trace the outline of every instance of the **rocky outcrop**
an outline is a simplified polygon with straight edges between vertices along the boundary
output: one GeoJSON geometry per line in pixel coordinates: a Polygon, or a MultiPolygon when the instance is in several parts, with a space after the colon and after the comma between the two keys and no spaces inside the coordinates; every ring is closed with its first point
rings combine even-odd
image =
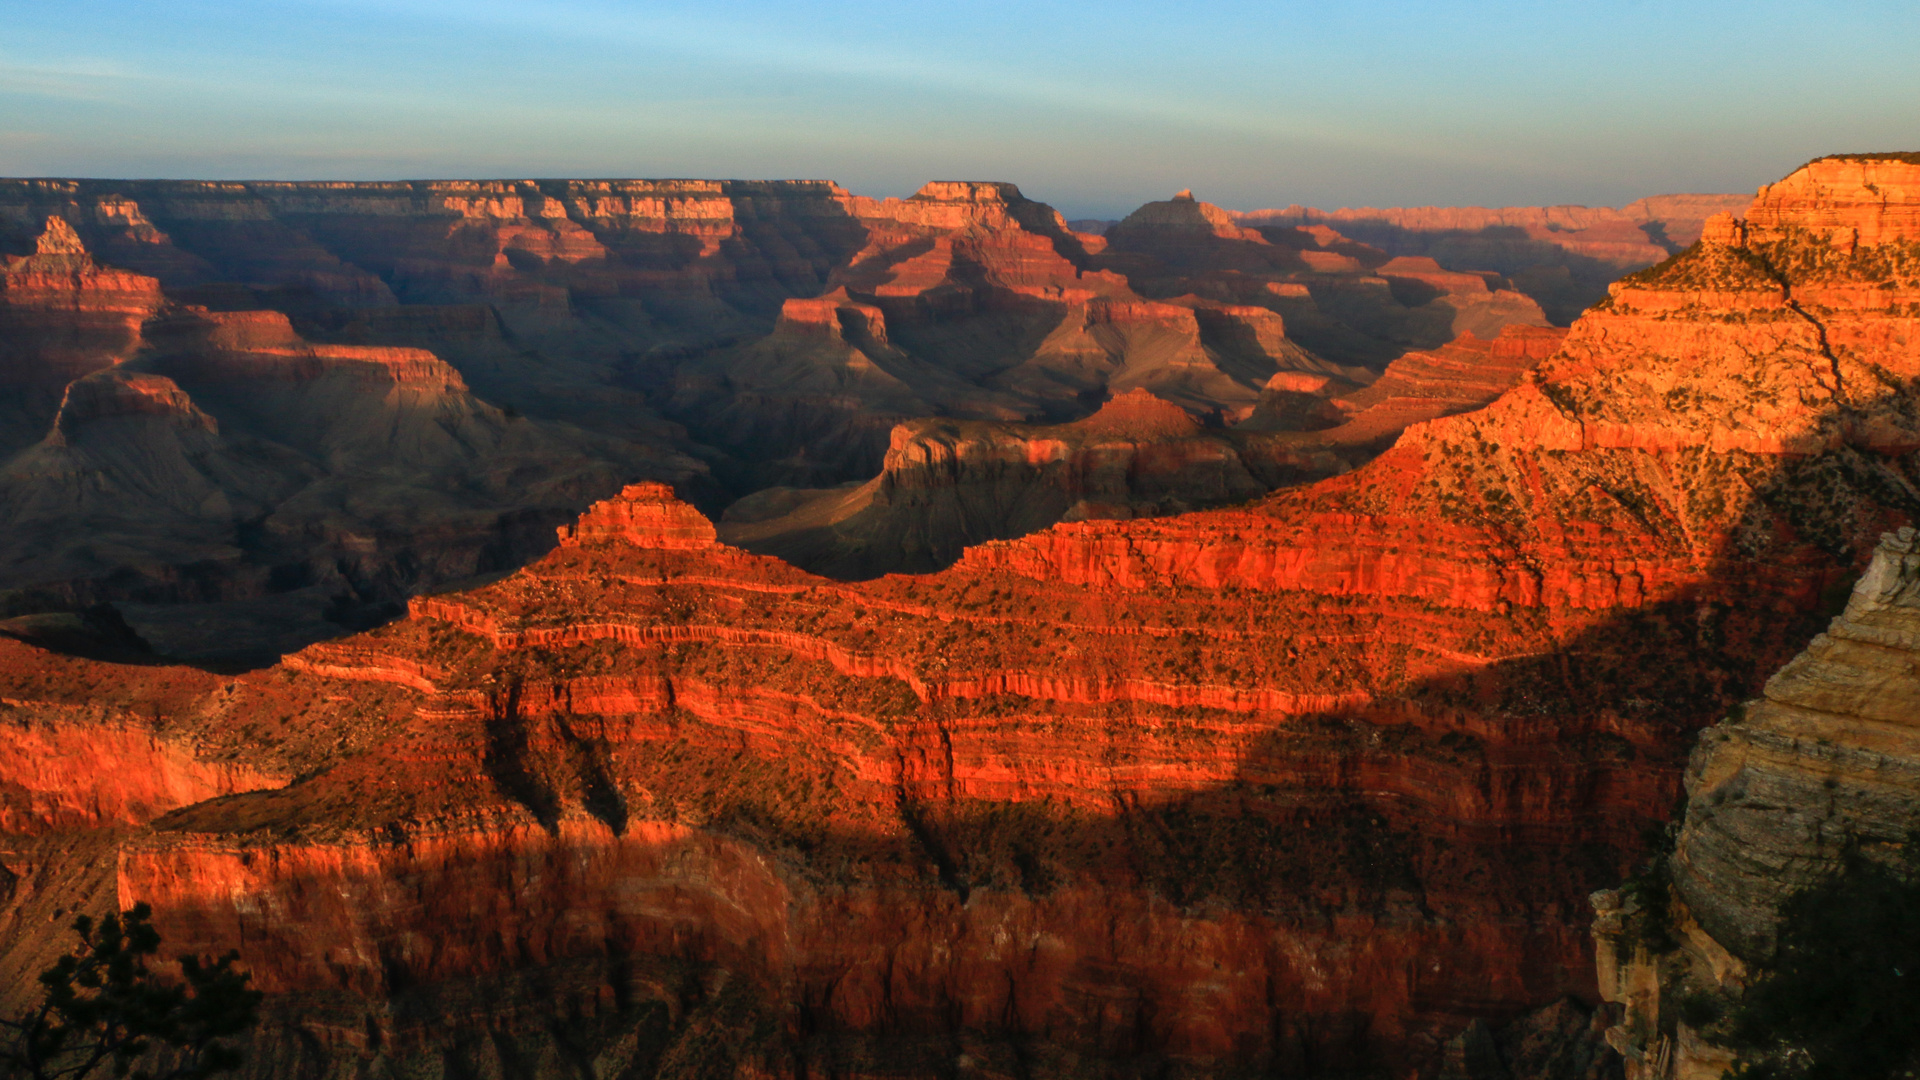
{"type": "Polygon", "coordinates": [[[1148,203],[1102,233],[1109,248],[1117,246],[1134,250],[1151,250],[1167,262],[1215,268],[1221,252],[1235,253],[1252,267],[1266,263],[1257,249],[1272,246],[1257,230],[1239,227],[1230,213],[1214,205],[1196,200],[1191,191],[1183,191],[1166,201],[1148,203]]]}
{"type": "Polygon", "coordinates": [[[697,550],[713,546],[716,541],[716,532],[712,524],[694,508],[678,500],[669,486],[657,483],[627,485],[617,497],[594,504],[575,524],[560,528],[559,541],[564,546],[613,541],[623,541],[639,547],[673,550],[697,550]]]}
{"type": "Polygon", "coordinates": [[[0,384],[7,400],[0,407],[0,454],[13,452],[45,436],[67,383],[131,357],[139,347],[142,323],[162,304],[159,282],[149,277],[97,267],[74,231],[58,216],[43,220],[31,255],[0,257],[0,384]]]}
{"type": "Polygon", "coordinates": [[[1849,846],[1871,851],[1902,846],[1920,825],[1920,743],[1912,723],[1920,689],[1912,671],[1920,624],[1920,537],[1906,527],[1884,536],[1839,617],[1767,682],[1763,694],[1702,733],[1687,772],[1687,812],[1668,865],[1673,896],[1665,916],[1676,947],[1664,956],[1644,943],[1635,926],[1653,915],[1616,892],[1596,893],[1595,943],[1602,956],[1603,991],[1627,1010],[1611,1037],[1630,1059],[1630,1078],[1718,1078],[1733,1058],[1687,1020],[1682,1007],[1690,996],[1738,997],[1748,964],[1769,954],[1782,901],[1836,869],[1849,846]]]}
{"type": "MultiPolygon", "coordinates": [[[[1415,1072],[1479,1019],[1487,1032],[1601,984],[1587,940],[1587,893],[1619,879],[1676,795],[1690,738],[1805,645],[1823,592],[1860,564],[1886,524],[1919,511],[1908,452],[1914,354],[1904,241],[1844,249],[1803,230],[1756,238],[1731,228],[1625,285],[1536,365],[1522,335],[1501,363],[1521,381],[1488,407],[1415,424],[1365,467],[1235,508],[1129,520],[1084,520],[977,546],[942,573],[840,583],[713,541],[658,487],[631,488],[533,565],[484,586],[415,599],[408,618],[234,679],[116,668],[42,655],[0,664],[7,695],[43,709],[143,687],[148,728],[195,738],[196,755],[298,780],[177,808],[77,860],[91,874],[110,861],[117,898],[152,897],[167,940],[200,951],[243,946],[275,999],[255,1051],[259,1074],[398,1067],[457,1074],[598,1057],[609,1071],[892,1076],[1415,1072]]],[[[1109,417],[1115,441],[1184,443],[1195,419],[1137,398],[1109,417]]],[[[937,296],[895,309],[849,284],[842,342],[865,304],[882,311],[888,347],[910,340],[937,296]]],[[[965,219],[1008,195],[967,188],[913,211],[965,219]]],[[[1539,1025],[1557,1046],[1584,1046],[1571,1013],[1539,1025]]],[[[1526,1042],[1488,1034],[1504,1065],[1526,1042]]]]}
{"type": "Polygon", "coordinates": [[[1841,615],[1797,657],[1770,679],[1763,698],[1745,708],[1743,717],[1705,733],[1690,790],[1691,809],[1674,860],[1675,887],[1704,930],[1739,956],[1753,957],[1770,945],[1773,913],[1785,896],[1819,878],[1845,842],[1900,843],[1920,822],[1920,811],[1904,793],[1901,762],[1917,759],[1907,734],[1915,685],[1904,658],[1916,643],[1912,632],[1920,601],[1914,594],[1920,566],[1911,530],[1885,537],[1841,615]]]}
{"type": "Polygon", "coordinates": [[[1779,183],[1765,186],[1744,215],[1752,240],[1763,243],[1769,237],[1786,238],[1796,231],[1808,232],[1847,254],[1856,246],[1911,245],[1920,234],[1920,189],[1916,189],[1910,155],[1856,154],[1817,159],[1779,183]]]}

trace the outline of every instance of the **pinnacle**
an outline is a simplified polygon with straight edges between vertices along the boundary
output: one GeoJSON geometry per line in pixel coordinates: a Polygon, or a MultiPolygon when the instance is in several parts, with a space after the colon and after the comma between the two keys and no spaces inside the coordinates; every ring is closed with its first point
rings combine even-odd
{"type": "Polygon", "coordinates": [[[43,231],[37,240],[36,251],[37,255],[87,255],[87,249],[81,239],[64,218],[51,214],[46,220],[43,231]]]}

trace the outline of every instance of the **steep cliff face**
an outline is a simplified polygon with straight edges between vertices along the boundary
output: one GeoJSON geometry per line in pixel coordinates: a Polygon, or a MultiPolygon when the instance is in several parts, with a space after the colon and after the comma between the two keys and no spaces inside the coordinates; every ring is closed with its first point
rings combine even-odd
{"type": "Polygon", "coordinates": [[[139,346],[141,324],[163,303],[157,280],[95,265],[81,241],[63,219],[54,216],[40,223],[32,255],[0,257],[0,387],[4,387],[6,401],[0,405],[0,455],[14,452],[46,435],[67,383],[131,357],[139,346]]]}
{"type": "MultiPolygon", "coordinates": [[[[1074,523],[974,548],[946,572],[844,584],[716,542],[662,486],[636,486],[587,515],[555,552],[487,587],[414,599],[406,619],[229,681],[185,674],[137,722],[195,744],[195,759],[299,780],[177,808],[102,847],[13,871],[84,897],[110,860],[117,899],[154,898],[168,940],[199,950],[241,946],[275,1001],[253,1066],[262,1074],[419,1068],[457,1076],[597,1066],[636,1074],[978,1076],[1410,1072],[1475,1020],[1498,1021],[1596,987],[1584,895],[1621,877],[1644,826],[1668,813],[1691,735],[1803,646],[1821,596],[1890,521],[1913,514],[1914,277],[1907,237],[1843,247],[1784,208],[1772,224],[1718,223],[1695,249],[1624,285],[1492,406],[1415,425],[1367,466],[1233,510],[1074,523]]],[[[8,697],[45,710],[116,686],[118,668],[26,655],[0,666],[8,697]]],[[[1911,196],[1889,175],[1822,195],[1821,230],[1911,196]]],[[[1188,431],[1193,421],[1146,402],[1115,426],[1143,445],[1188,431]]],[[[882,311],[889,344],[910,324],[850,286],[830,325],[879,338],[862,304],[882,311]]],[[[966,215],[974,190],[915,210],[966,215]]]]}
{"type": "Polygon", "coordinates": [[[239,601],[298,592],[307,617],[280,634],[249,619],[234,625],[221,608],[201,626],[155,631],[178,649],[266,652],[345,629],[317,618],[324,608],[347,612],[397,600],[419,584],[513,565],[543,550],[552,525],[635,472],[685,476],[695,464],[552,423],[515,420],[473,397],[457,369],[418,348],[313,343],[277,311],[219,311],[167,301],[153,278],[100,270],[64,218],[44,223],[36,255],[9,259],[0,341],[8,351],[10,453],[0,465],[0,504],[10,525],[0,549],[0,581],[10,613],[110,601],[239,601]]]}
{"type": "MultiPolygon", "coordinates": [[[[1908,733],[1914,535],[1904,527],[1883,537],[1838,618],[1766,683],[1764,693],[1701,735],[1687,773],[1688,809],[1670,860],[1671,903],[1661,920],[1675,947],[1656,952],[1637,930],[1656,914],[1616,892],[1597,893],[1595,933],[1604,992],[1627,1011],[1609,1039],[1626,1053],[1630,1077],[1707,1079],[1723,1075],[1733,1056],[1701,1032],[1690,999],[1738,996],[1748,964],[1770,952],[1781,900],[1836,867],[1842,847],[1903,841],[1914,824],[1909,774],[1916,750],[1908,733]]],[[[1831,417],[1783,425],[1773,442],[1859,484],[1905,483],[1894,464],[1912,452],[1906,366],[1915,344],[1912,297],[1920,279],[1920,237],[1912,218],[1920,199],[1920,171],[1905,154],[1822,159],[1762,191],[1745,218],[1709,221],[1701,249],[1672,267],[1731,307],[1734,297],[1749,296],[1737,321],[1759,330],[1805,335],[1793,352],[1805,365],[1782,376],[1798,397],[1836,401],[1831,417]]],[[[1807,531],[1858,551],[1870,498],[1843,488],[1807,531]]],[[[1753,435],[1717,427],[1690,437],[1751,444],[1753,435]]],[[[1821,489],[1803,480],[1791,495],[1802,506],[1821,489]]]]}
{"type": "Polygon", "coordinates": [[[1702,734],[1687,772],[1688,809],[1668,864],[1672,899],[1664,916],[1676,945],[1663,955],[1644,944],[1633,928],[1653,915],[1616,892],[1596,893],[1595,939],[1601,962],[1603,992],[1626,1008],[1610,1038],[1629,1058],[1629,1076],[1654,1080],[1718,1078],[1731,1063],[1733,1055],[1695,1027],[1702,1021],[1684,1010],[1688,999],[1708,992],[1724,999],[1739,996],[1748,964],[1770,954],[1782,901],[1836,869],[1849,846],[1870,851],[1904,845],[1920,823],[1920,745],[1913,724],[1920,685],[1914,678],[1914,653],[1920,642],[1920,539],[1906,527],[1884,537],[1842,612],[1809,646],[1768,680],[1763,693],[1702,734]]]}

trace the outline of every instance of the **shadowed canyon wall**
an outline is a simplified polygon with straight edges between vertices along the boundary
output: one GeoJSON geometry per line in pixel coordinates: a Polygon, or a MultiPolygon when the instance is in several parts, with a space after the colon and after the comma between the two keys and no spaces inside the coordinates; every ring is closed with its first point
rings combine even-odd
{"type": "Polygon", "coordinates": [[[1541,304],[1555,323],[1565,323],[1606,295],[1606,285],[1624,273],[1642,269],[1684,249],[1699,238],[1706,219],[1718,213],[1741,213],[1749,202],[1747,196],[1724,194],[1657,195],[1616,209],[1575,206],[1486,208],[1474,207],[1346,208],[1329,212],[1294,205],[1280,210],[1259,210],[1234,214],[1234,221],[1251,227],[1328,226],[1353,239],[1402,257],[1428,257],[1450,270],[1490,270],[1511,276],[1516,287],[1541,304]]]}
{"type": "MultiPolygon", "coordinates": [[[[96,704],[102,727],[138,725],[206,770],[165,799],[79,794],[64,804],[104,808],[85,844],[68,822],[29,817],[9,859],[4,965],[26,971],[49,911],[149,898],[169,941],[199,950],[241,946],[271,1003],[250,1067],[261,1075],[503,1075],[1024,1077],[1408,1074],[1448,1060],[1461,1029],[1598,993],[1586,894],[1618,880],[1673,803],[1693,737],[1801,649],[1881,534],[1916,511],[1919,243],[1920,166],[1826,159],[1763,191],[1743,220],[1717,218],[1683,254],[1623,282],[1544,358],[1513,345],[1487,376],[1510,386],[1486,407],[1414,423],[1371,462],[1236,508],[1073,522],[975,546],[940,573],[839,582],[721,543],[712,523],[661,483],[633,484],[591,508],[535,563],[487,585],[413,598],[406,618],[236,677],[160,665],[112,666],[0,642],[8,711],[96,704]]],[[[1255,275],[1275,257],[1201,205],[1176,198],[1107,240],[1157,325],[1177,303],[1147,283],[1220,244],[1255,275]]],[[[821,305],[782,304],[786,335],[875,358],[912,333],[849,275],[821,305]]],[[[1199,438],[1182,376],[1121,398],[1100,424],[1175,443],[1199,438]]],[[[1377,380],[1384,406],[1480,348],[1435,342],[1429,356],[1377,380]]],[[[1252,416],[1313,417],[1301,383],[1286,378],[1246,400],[1252,416]]],[[[1067,328],[1082,359],[1102,340],[1095,296],[1067,328]]],[[[935,242],[897,267],[968,265],[966,244],[935,242]]],[[[943,190],[928,214],[985,213],[943,190]]]]}
{"type": "MultiPolygon", "coordinates": [[[[24,524],[0,559],[6,615],[113,604],[161,654],[220,659],[241,639],[266,655],[379,620],[420,588],[517,567],[543,550],[552,527],[634,478],[668,481],[709,512],[771,486],[818,491],[883,473],[899,425],[927,422],[1058,425],[1087,417],[1113,396],[1143,389],[1217,427],[1256,415],[1266,431],[1314,424],[1315,402],[1272,408],[1275,376],[1331,377],[1327,399],[1373,380],[1396,357],[1547,320],[1501,273],[1390,256],[1324,226],[1246,228],[1191,196],[1150,204],[1103,236],[1078,233],[1008,183],[932,183],[911,199],[866,200],[825,182],[575,181],[340,183],[0,180],[0,377],[10,389],[0,414],[0,509],[24,524]]],[[[950,560],[961,544],[1047,524],[1059,514],[999,515],[904,561],[844,556],[838,543],[785,543],[839,573],[923,568],[950,560]]],[[[1088,507],[1199,505],[1326,473],[1325,454],[1185,502],[1086,492],[1088,507]]]]}
{"type": "Polygon", "coordinates": [[[1766,683],[1763,696],[1742,704],[1702,735],[1686,774],[1688,805],[1664,874],[1653,883],[1668,900],[1663,911],[1614,889],[1595,893],[1595,939],[1603,993],[1625,1009],[1607,1039],[1624,1054],[1632,1080],[1715,1080],[1734,1063],[1734,1052],[1717,1043],[1726,1016],[1750,979],[1749,965],[1770,957],[1783,901],[1838,869],[1847,851],[1883,858],[1907,845],[1920,821],[1914,794],[1912,631],[1920,567],[1913,529],[1886,534],[1839,617],[1766,683]]]}

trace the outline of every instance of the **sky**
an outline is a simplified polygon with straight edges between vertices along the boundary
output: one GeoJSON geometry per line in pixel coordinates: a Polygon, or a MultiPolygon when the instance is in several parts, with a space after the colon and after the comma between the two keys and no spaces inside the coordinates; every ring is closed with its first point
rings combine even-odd
{"type": "Polygon", "coordinates": [[[1074,217],[1113,217],[1182,188],[1236,210],[1276,206],[1620,204],[1644,195],[1683,191],[1750,191],[1822,153],[1920,148],[1920,4],[1911,0],[1690,2],[1683,0],[1408,2],[945,0],[936,3],[580,0],[164,0],[0,0],[0,176],[347,179],[595,177],[832,178],[860,194],[905,196],[929,179],[1005,179],[1074,217]]]}

